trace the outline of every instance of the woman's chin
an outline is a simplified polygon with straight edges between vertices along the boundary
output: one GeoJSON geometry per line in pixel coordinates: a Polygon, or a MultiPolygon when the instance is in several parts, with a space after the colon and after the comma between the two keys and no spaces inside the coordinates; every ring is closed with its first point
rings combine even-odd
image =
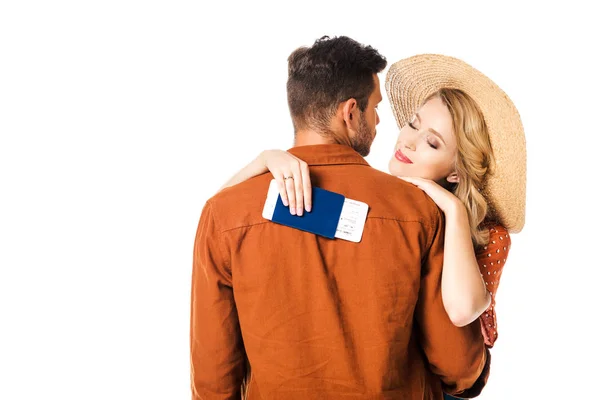
{"type": "Polygon", "coordinates": [[[389,174],[390,174],[397,177],[400,176],[402,176],[399,169],[397,165],[397,161],[392,157],[388,164],[388,170],[389,174]]]}

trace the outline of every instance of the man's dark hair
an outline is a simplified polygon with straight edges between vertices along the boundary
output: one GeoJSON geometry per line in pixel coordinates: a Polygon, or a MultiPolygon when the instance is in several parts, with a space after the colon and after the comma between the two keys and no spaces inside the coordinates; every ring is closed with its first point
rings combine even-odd
{"type": "Polygon", "coordinates": [[[370,46],[365,46],[346,36],[334,37],[323,36],[310,47],[301,47],[295,50],[288,58],[288,75],[287,88],[288,102],[295,130],[311,128],[323,133],[327,133],[327,128],[340,103],[352,98],[356,99],[359,109],[362,113],[366,108],[375,84],[373,75],[382,71],[387,66],[387,61],[377,50],[370,46]]]}

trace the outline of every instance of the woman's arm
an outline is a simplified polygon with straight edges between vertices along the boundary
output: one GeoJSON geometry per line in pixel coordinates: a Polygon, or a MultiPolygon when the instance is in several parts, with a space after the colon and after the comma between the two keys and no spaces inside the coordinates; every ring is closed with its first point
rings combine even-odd
{"type": "Polygon", "coordinates": [[[279,187],[279,191],[284,205],[289,207],[291,214],[302,215],[305,208],[307,212],[310,212],[312,205],[312,190],[309,171],[307,163],[287,152],[282,150],[265,150],[259,156],[229,179],[220,189],[221,190],[240,183],[269,171],[271,172],[279,187]]]}
{"type": "Polygon", "coordinates": [[[228,187],[233,186],[254,177],[262,174],[268,172],[268,169],[265,162],[264,158],[265,150],[260,155],[239,171],[224,184],[219,190],[220,191],[228,187]]]}
{"type": "Polygon", "coordinates": [[[459,326],[465,326],[477,319],[490,305],[491,298],[481,274],[472,242],[467,211],[465,207],[457,197],[433,181],[420,178],[401,178],[416,185],[429,195],[445,214],[444,264],[442,274],[442,297],[445,309],[454,325],[459,326]]]}
{"type": "Polygon", "coordinates": [[[477,319],[489,306],[491,301],[491,295],[486,289],[485,283],[481,274],[472,242],[467,212],[463,204],[459,201],[451,209],[445,212],[446,221],[444,251],[444,265],[442,275],[442,296],[446,310],[453,323],[457,326],[465,326],[477,319]]]}

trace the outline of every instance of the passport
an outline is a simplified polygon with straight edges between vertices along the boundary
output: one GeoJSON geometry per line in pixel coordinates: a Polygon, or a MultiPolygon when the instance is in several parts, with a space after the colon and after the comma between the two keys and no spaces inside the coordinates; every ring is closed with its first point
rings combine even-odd
{"type": "Polygon", "coordinates": [[[276,223],[322,236],[331,239],[338,238],[355,242],[360,242],[365,223],[368,210],[368,205],[362,202],[346,198],[344,195],[317,187],[312,187],[312,212],[305,212],[300,216],[290,214],[289,209],[283,203],[275,180],[272,179],[263,211],[263,217],[276,223]]]}

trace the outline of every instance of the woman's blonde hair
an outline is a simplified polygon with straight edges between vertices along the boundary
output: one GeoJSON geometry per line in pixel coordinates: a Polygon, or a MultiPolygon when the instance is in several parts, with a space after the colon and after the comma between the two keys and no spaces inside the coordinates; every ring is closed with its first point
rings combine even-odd
{"type": "Polygon", "coordinates": [[[457,144],[457,154],[455,165],[459,181],[451,185],[450,189],[463,203],[466,207],[469,218],[471,237],[476,248],[487,244],[489,240],[489,230],[486,224],[487,220],[493,218],[485,198],[481,193],[486,182],[486,177],[493,167],[494,161],[493,152],[487,127],[483,115],[472,98],[459,89],[453,89],[443,88],[428,97],[425,102],[434,97],[439,97],[447,107],[451,115],[457,144]]]}

